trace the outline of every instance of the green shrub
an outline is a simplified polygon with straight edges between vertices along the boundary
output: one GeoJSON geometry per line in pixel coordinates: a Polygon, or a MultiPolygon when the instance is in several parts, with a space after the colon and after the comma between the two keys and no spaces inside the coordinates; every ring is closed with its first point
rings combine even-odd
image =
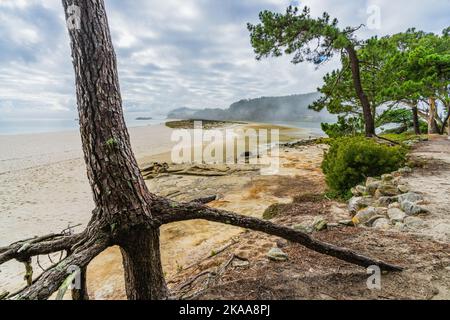
{"type": "Polygon", "coordinates": [[[347,199],[351,195],[350,189],[356,185],[363,182],[367,177],[374,177],[397,170],[400,167],[405,163],[406,149],[399,146],[392,147],[378,143],[373,140],[362,137],[343,137],[334,140],[324,158],[322,165],[322,169],[326,177],[326,181],[331,193],[347,199]]]}

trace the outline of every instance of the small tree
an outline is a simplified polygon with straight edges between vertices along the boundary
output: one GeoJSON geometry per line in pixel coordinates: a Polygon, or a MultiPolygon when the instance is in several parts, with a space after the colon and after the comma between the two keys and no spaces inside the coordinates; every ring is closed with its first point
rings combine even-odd
{"type": "Polygon", "coordinates": [[[322,17],[315,19],[310,17],[310,11],[307,6],[300,12],[298,8],[289,6],[285,14],[275,13],[268,11],[261,12],[259,16],[261,23],[256,25],[248,24],[252,44],[258,60],[264,57],[273,56],[277,57],[283,54],[293,55],[292,63],[296,64],[305,61],[319,65],[327,61],[336,53],[343,55],[348,59],[352,78],[353,87],[362,107],[366,137],[375,135],[374,117],[371,111],[371,106],[361,81],[360,61],[357,52],[358,42],[354,35],[355,31],[360,28],[348,28],[343,29],[339,28],[337,19],[331,20],[328,13],[323,13],[322,17]]]}

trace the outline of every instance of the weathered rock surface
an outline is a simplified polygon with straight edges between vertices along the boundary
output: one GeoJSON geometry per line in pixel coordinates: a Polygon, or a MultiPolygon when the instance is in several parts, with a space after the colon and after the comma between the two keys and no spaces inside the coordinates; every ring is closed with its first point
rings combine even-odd
{"type": "Polygon", "coordinates": [[[288,259],[288,255],[285,253],[279,248],[272,248],[267,254],[268,259],[274,261],[287,261],[288,259]]]}
{"type": "Polygon", "coordinates": [[[363,197],[354,197],[349,200],[348,207],[349,212],[353,215],[357,213],[359,210],[369,206],[372,204],[373,200],[371,197],[367,196],[363,197]]]}
{"type": "Polygon", "coordinates": [[[408,215],[417,215],[422,213],[426,213],[429,211],[414,203],[406,200],[402,202],[401,203],[401,209],[408,215]]]}
{"type": "Polygon", "coordinates": [[[322,218],[317,218],[313,223],[313,228],[317,231],[321,231],[327,229],[327,221],[322,218]]]}
{"type": "Polygon", "coordinates": [[[398,195],[400,193],[398,189],[395,185],[391,183],[384,182],[380,184],[377,190],[382,196],[388,196],[390,197],[398,195]]]}
{"type": "Polygon", "coordinates": [[[368,207],[366,208],[361,210],[354,216],[352,220],[355,225],[362,224],[364,224],[368,222],[374,217],[378,215],[379,215],[378,212],[375,207],[368,207]]]}
{"type": "Polygon", "coordinates": [[[388,229],[390,226],[390,220],[386,218],[379,218],[373,222],[372,227],[378,229],[388,229]]]}
{"type": "Polygon", "coordinates": [[[397,208],[390,208],[392,209],[388,209],[387,212],[389,219],[394,222],[403,222],[404,218],[406,217],[406,213],[401,210],[397,208]]]}
{"type": "Polygon", "coordinates": [[[398,196],[398,201],[401,203],[405,201],[416,203],[420,201],[424,200],[424,197],[420,194],[413,192],[409,192],[398,196]]]}

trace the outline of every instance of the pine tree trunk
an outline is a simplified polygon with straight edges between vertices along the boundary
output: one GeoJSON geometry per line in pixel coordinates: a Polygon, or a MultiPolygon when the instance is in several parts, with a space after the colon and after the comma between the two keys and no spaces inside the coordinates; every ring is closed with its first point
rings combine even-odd
{"type": "Polygon", "coordinates": [[[415,104],[412,108],[413,119],[413,123],[414,131],[416,135],[420,135],[421,133],[420,129],[420,125],[418,113],[418,108],[415,104]]]}
{"type": "Polygon", "coordinates": [[[361,81],[360,68],[360,63],[355,50],[352,46],[345,47],[348,54],[352,73],[352,76],[356,93],[361,103],[365,125],[365,133],[367,137],[371,137],[375,135],[375,127],[374,118],[372,114],[370,103],[363,89],[361,81]]]}
{"type": "Polygon", "coordinates": [[[162,300],[167,298],[168,294],[163,274],[160,256],[159,230],[150,231],[146,229],[141,230],[134,228],[133,231],[126,235],[120,240],[120,244],[123,260],[124,269],[126,270],[125,277],[125,286],[127,298],[133,300],[162,300]]]}
{"type": "Polygon", "coordinates": [[[436,111],[437,113],[436,106],[436,102],[435,98],[430,98],[429,101],[429,105],[428,124],[428,133],[431,134],[437,134],[439,133],[439,129],[436,120],[436,111]]]}
{"type": "Polygon", "coordinates": [[[135,225],[141,224],[153,215],[150,210],[151,195],[148,191],[132,151],[128,132],[124,120],[115,53],[113,47],[103,0],[62,0],[68,22],[78,18],[80,22],[69,26],[73,63],[75,69],[77,101],[82,142],[88,177],[93,193],[96,206],[89,232],[95,233],[98,229],[107,228],[118,234],[127,234],[120,238],[127,288],[128,299],[164,299],[168,295],[161,266],[159,246],[159,230],[133,228],[133,233],[125,232],[135,225]]]}

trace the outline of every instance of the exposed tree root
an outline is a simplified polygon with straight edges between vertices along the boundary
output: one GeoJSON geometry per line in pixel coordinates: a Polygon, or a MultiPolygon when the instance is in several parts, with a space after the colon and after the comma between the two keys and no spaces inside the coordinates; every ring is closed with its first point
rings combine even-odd
{"type": "Polygon", "coordinates": [[[56,292],[66,279],[72,275],[68,271],[69,266],[75,266],[82,268],[88,265],[90,261],[103,251],[109,246],[108,238],[100,235],[95,239],[88,241],[82,246],[55,266],[42,274],[41,277],[30,286],[24,289],[15,295],[11,297],[11,299],[42,300],[46,299],[56,292]]]}
{"type": "MultiPolygon", "coordinates": [[[[31,257],[65,250],[69,253],[61,262],[45,271],[39,278],[32,282],[31,277],[27,278],[28,286],[16,294],[9,296],[13,299],[47,299],[69,278],[68,268],[74,265],[84,271],[89,262],[109,246],[115,243],[116,237],[120,237],[120,230],[116,230],[110,234],[106,234],[98,229],[92,235],[87,231],[80,234],[66,236],[59,234],[30,239],[16,243],[1,249],[0,264],[13,259],[23,262],[28,262],[31,257]]],[[[200,219],[232,225],[237,227],[246,228],[280,237],[293,242],[298,243],[314,251],[337,258],[356,265],[367,267],[375,265],[386,271],[403,271],[402,267],[387,263],[383,261],[365,256],[351,250],[316,240],[307,234],[284,226],[280,226],[271,222],[218,209],[211,208],[198,202],[178,203],[160,197],[152,196],[150,207],[153,217],[147,217],[149,225],[158,227],[164,224],[185,220],[200,219]]],[[[83,278],[83,293],[75,293],[74,297],[81,299],[86,298],[85,285],[83,278]]]]}
{"type": "Polygon", "coordinates": [[[161,197],[159,201],[155,201],[152,206],[154,211],[163,213],[157,217],[162,224],[185,220],[200,219],[228,224],[240,227],[262,232],[280,237],[293,242],[298,243],[314,251],[331,256],[356,265],[367,267],[375,265],[379,266],[381,270],[388,271],[403,271],[402,267],[387,263],[380,260],[367,257],[351,250],[316,240],[307,234],[287,227],[277,225],[271,222],[251,217],[239,215],[231,212],[212,208],[196,203],[184,203],[178,204],[169,201],[161,197]]]}

